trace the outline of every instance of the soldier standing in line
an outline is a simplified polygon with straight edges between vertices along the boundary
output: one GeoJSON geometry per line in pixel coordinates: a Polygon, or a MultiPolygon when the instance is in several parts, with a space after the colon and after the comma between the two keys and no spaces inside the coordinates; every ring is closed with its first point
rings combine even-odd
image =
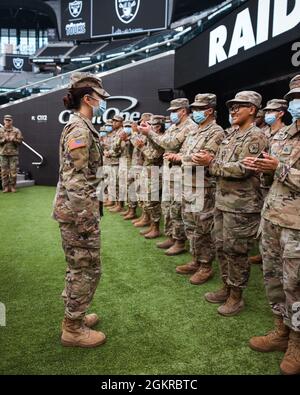
{"type": "MultiPolygon", "coordinates": [[[[267,102],[267,106],[263,109],[265,116],[265,122],[269,127],[264,127],[263,131],[267,137],[269,144],[269,148],[273,143],[273,138],[282,128],[286,127],[282,119],[286,113],[288,105],[287,101],[282,99],[273,99],[267,102]]],[[[250,264],[262,264],[262,256],[260,255],[249,257],[250,264]]],[[[262,192],[265,199],[268,193],[270,188],[269,186],[265,186],[263,182],[261,184],[262,192]]],[[[261,251],[261,245],[260,248],[261,251]]]]}
{"type": "Polygon", "coordinates": [[[129,195],[129,189],[133,181],[131,177],[132,156],[133,152],[133,146],[131,142],[132,128],[132,121],[124,121],[124,127],[123,131],[120,136],[121,140],[122,154],[121,156],[122,160],[126,162],[126,173],[127,193],[128,209],[120,214],[124,216],[124,220],[132,220],[136,218],[137,201],[129,195]]]}
{"type": "Polygon", "coordinates": [[[182,215],[186,234],[189,241],[191,254],[193,259],[192,262],[176,268],[177,274],[194,274],[190,279],[190,283],[194,285],[201,285],[210,279],[213,275],[212,264],[215,257],[215,249],[211,234],[213,226],[213,215],[215,204],[215,195],[216,179],[209,174],[208,168],[204,169],[205,172],[203,185],[197,185],[196,172],[197,166],[193,161],[193,155],[204,150],[215,156],[220,144],[225,136],[223,129],[216,123],[215,112],[217,101],[216,95],[209,93],[205,94],[198,94],[195,98],[195,102],[191,105],[193,113],[193,119],[200,126],[189,133],[179,153],[180,154],[170,154],[168,158],[170,160],[181,162],[184,175],[187,168],[192,167],[193,174],[191,181],[187,177],[183,177],[183,196],[182,215]],[[191,206],[195,203],[197,196],[203,196],[204,200],[203,210],[191,210],[191,206]]]}
{"type": "Polygon", "coordinates": [[[60,159],[59,180],[54,204],[53,217],[58,221],[67,265],[65,289],[62,295],[65,303],[65,314],[62,326],[61,344],[65,346],[95,347],[104,343],[106,339],[104,333],[89,329],[99,321],[97,314],[86,315],[101,276],[100,249],[99,214],[99,203],[96,193],[98,183],[97,174],[98,169],[102,164],[102,151],[99,141],[99,136],[91,121],[93,117],[102,115],[106,107],[106,99],[110,96],[103,88],[102,81],[93,74],[77,73],[72,74],[68,94],[64,98],[65,107],[70,110],[76,110],[63,130],[60,141],[60,159]]]}
{"type": "Polygon", "coordinates": [[[110,189],[115,189],[115,205],[110,208],[109,211],[114,213],[121,212],[123,207],[123,203],[119,199],[119,162],[121,154],[121,144],[120,135],[123,130],[123,117],[119,115],[115,115],[112,119],[113,123],[113,133],[109,150],[104,153],[105,157],[110,159],[110,164],[112,173],[110,179],[111,177],[110,184],[110,189]]]}
{"type": "MultiPolygon", "coordinates": [[[[114,206],[114,201],[110,200],[111,194],[109,182],[110,178],[110,159],[105,156],[103,156],[103,168],[105,173],[104,178],[107,182],[108,184],[106,190],[105,188],[106,196],[107,194],[106,199],[103,204],[104,207],[110,207],[114,206]]],[[[104,153],[108,151],[111,144],[113,133],[113,126],[112,128],[113,123],[112,119],[108,119],[105,123],[104,128],[104,130],[106,134],[101,141],[103,150],[104,153]]]]}
{"type": "MultiPolygon", "coordinates": [[[[141,179],[140,170],[144,162],[144,158],[142,153],[139,149],[137,145],[138,142],[141,141],[145,144],[147,140],[146,136],[143,135],[138,132],[138,124],[136,123],[132,123],[132,128],[133,132],[131,138],[131,142],[133,146],[132,161],[132,168],[134,175],[134,180],[136,188],[138,204],[142,209],[142,213],[140,217],[132,221],[135,227],[142,228],[150,225],[150,219],[149,214],[145,212],[144,207],[144,203],[141,199],[140,194],[141,189],[140,184],[142,180],[141,179]]],[[[152,113],[143,113],[138,123],[141,124],[145,122],[149,123],[153,115],[152,113]]]]}
{"type": "Polygon", "coordinates": [[[266,181],[271,187],[262,212],[262,246],[264,281],[267,295],[275,320],[275,329],[265,336],[253,337],[250,341],[250,348],[262,352],[281,351],[286,352],[279,368],[282,373],[288,375],[300,374],[300,226],[300,74],[290,81],[290,91],[285,97],[289,102],[289,111],[293,118],[293,124],[282,129],[273,137],[273,143],[268,154],[264,154],[264,158],[253,161],[252,157],[244,160],[245,165],[252,169],[263,173],[266,181]]]}
{"type": "Polygon", "coordinates": [[[224,139],[215,158],[208,152],[194,155],[199,165],[209,165],[211,174],[217,177],[216,204],[214,219],[214,233],[217,255],[220,265],[223,288],[216,292],[207,293],[204,298],[211,303],[225,303],[217,309],[220,314],[227,317],[237,315],[244,307],[244,302],[242,297],[243,291],[247,286],[250,273],[250,265],[248,257],[258,230],[263,202],[259,176],[255,172],[246,169],[242,162],[247,156],[258,157],[267,145],[266,139],[262,131],[255,126],[254,122],[256,114],[261,105],[261,95],[252,91],[245,91],[237,94],[235,99],[226,102],[235,124],[239,128],[224,139]]]}
{"type": "Polygon", "coordinates": [[[4,126],[0,128],[0,162],[2,178],[2,183],[3,193],[12,192],[16,192],[16,185],[17,175],[19,160],[19,146],[22,142],[23,138],[22,134],[20,130],[13,126],[13,117],[10,115],[4,115],[4,126]]]}
{"type": "MultiPolygon", "coordinates": [[[[160,168],[163,162],[163,158],[164,150],[149,139],[146,144],[140,140],[136,144],[143,154],[144,160],[144,170],[146,171],[145,178],[142,173],[142,178],[146,180],[148,189],[147,194],[147,199],[144,203],[144,210],[149,215],[151,222],[150,228],[140,232],[146,239],[155,239],[161,236],[159,228],[161,216],[161,179],[160,168]],[[153,194],[157,194],[157,199],[153,201],[153,194]],[[151,175],[151,172],[157,170],[157,172],[151,175]]],[[[151,126],[140,127],[140,130],[151,130],[161,136],[165,133],[164,125],[165,117],[160,115],[154,115],[151,120],[150,124],[151,126]]]]}
{"type": "Polygon", "coordinates": [[[264,132],[268,130],[269,129],[269,125],[266,123],[265,118],[265,111],[262,109],[260,109],[257,114],[255,120],[255,122],[256,126],[264,132]]]}
{"type": "MultiPolygon", "coordinates": [[[[163,186],[167,184],[167,189],[170,185],[170,201],[162,201],[162,209],[164,216],[164,223],[165,227],[164,232],[168,238],[165,242],[156,244],[158,248],[166,249],[165,255],[172,256],[180,254],[186,251],[185,246],[186,237],[181,212],[181,195],[180,197],[180,202],[175,195],[174,186],[174,179],[166,179],[166,168],[171,168],[172,164],[168,159],[164,159],[163,186]]],[[[189,133],[197,128],[197,126],[193,120],[189,117],[189,101],[185,98],[181,98],[171,101],[169,111],[171,111],[170,118],[173,125],[161,136],[157,135],[154,131],[142,131],[153,142],[165,150],[166,154],[173,153],[178,153],[188,134],[189,133]]]]}

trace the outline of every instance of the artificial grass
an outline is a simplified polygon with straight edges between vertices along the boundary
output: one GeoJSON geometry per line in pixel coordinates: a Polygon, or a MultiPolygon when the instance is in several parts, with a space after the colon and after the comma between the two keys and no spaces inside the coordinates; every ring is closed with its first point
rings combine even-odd
{"type": "Polygon", "coordinates": [[[265,296],[260,267],[253,267],[249,287],[245,293],[246,309],[238,317],[224,318],[216,313],[217,305],[208,304],[203,298],[204,292],[217,289],[220,284],[217,265],[215,277],[208,283],[200,287],[190,285],[187,277],[176,275],[175,266],[190,260],[189,254],[176,257],[168,257],[155,247],[155,241],[148,241],[141,237],[131,223],[123,220],[119,215],[106,212],[101,224],[102,232],[102,260],[103,274],[90,310],[102,316],[97,329],[104,331],[108,338],[104,346],[94,349],[65,348],[60,345],[60,327],[63,316],[63,304],[60,295],[64,285],[65,265],[58,226],[50,217],[55,187],[35,187],[20,189],[16,194],[0,194],[0,230],[1,234],[0,302],[5,304],[7,311],[7,327],[0,327],[0,374],[172,374],[194,374],[199,375],[212,374],[278,374],[282,353],[261,354],[250,350],[247,344],[251,336],[265,333],[273,326],[272,317],[265,296]]]}

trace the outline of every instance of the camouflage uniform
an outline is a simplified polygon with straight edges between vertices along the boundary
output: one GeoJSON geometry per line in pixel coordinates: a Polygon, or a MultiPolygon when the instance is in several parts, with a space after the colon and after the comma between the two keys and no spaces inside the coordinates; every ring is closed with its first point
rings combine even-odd
{"type": "MultiPolygon", "coordinates": [[[[159,173],[160,167],[163,162],[163,155],[164,151],[161,147],[157,145],[151,140],[147,140],[146,145],[141,149],[144,159],[144,170],[147,174],[142,175],[142,179],[146,181],[148,185],[146,190],[148,191],[147,198],[144,202],[144,210],[149,216],[152,223],[159,223],[161,216],[161,204],[160,200],[161,190],[161,174],[159,173]],[[153,200],[152,194],[157,195],[158,199],[153,200]],[[156,171],[156,174],[152,174],[151,178],[151,172],[156,171]]],[[[161,124],[165,117],[159,116],[153,116],[151,123],[153,125],[161,124]]]]}
{"type": "MultiPolygon", "coordinates": [[[[107,152],[109,155],[109,163],[111,170],[111,174],[109,186],[109,191],[111,192],[116,191],[109,198],[114,201],[119,201],[119,165],[120,159],[122,152],[120,135],[123,131],[123,127],[121,127],[117,130],[113,130],[110,142],[110,146],[107,152]]],[[[123,121],[123,118],[120,116],[113,116],[113,120],[119,121],[123,121]]]]}
{"type": "MultiPolygon", "coordinates": [[[[170,184],[170,201],[162,201],[162,209],[164,216],[164,234],[176,240],[185,240],[186,238],[181,211],[181,198],[179,202],[174,195],[174,180],[166,178],[167,170],[173,166],[168,160],[164,160],[163,185],[163,189],[168,187],[170,184]]],[[[173,124],[161,137],[152,131],[148,134],[148,138],[167,152],[165,153],[178,153],[186,137],[189,133],[198,127],[189,116],[185,121],[177,125],[173,124]]],[[[169,110],[180,108],[184,106],[188,106],[188,99],[177,99],[172,101],[169,110]]]]}
{"type": "Polygon", "coordinates": [[[60,163],[59,180],[54,208],[54,217],[59,223],[62,239],[62,243],[68,265],[67,270],[65,291],[63,295],[66,295],[66,317],[73,319],[83,318],[95,291],[101,275],[100,262],[99,204],[96,194],[96,188],[99,181],[96,177],[97,170],[102,163],[102,154],[97,132],[90,121],[79,114],[75,113],[63,130],[60,142],[60,163]]]}
{"type": "MultiPolygon", "coordinates": [[[[215,258],[215,249],[211,234],[213,226],[213,215],[215,204],[215,190],[216,182],[214,178],[210,176],[208,169],[205,169],[204,181],[204,185],[196,185],[196,170],[197,166],[190,160],[192,155],[202,150],[205,150],[215,155],[224,137],[224,130],[214,121],[203,127],[199,126],[198,128],[190,132],[185,140],[179,153],[182,159],[182,167],[185,172],[185,168],[192,168],[193,173],[191,183],[187,177],[183,177],[183,198],[182,215],[184,223],[186,235],[189,241],[191,253],[195,262],[210,266],[215,258]],[[190,209],[190,204],[195,204],[196,196],[201,196],[202,192],[204,199],[204,205],[202,210],[194,212],[190,209]],[[193,196],[189,195],[191,190],[193,196]]],[[[195,102],[192,106],[200,108],[208,105],[216,106],[216,96],[211,94],[196,95],[195,102]]]]}
{"type": "MultiPolygon", "coordinates": [[[[248,255],[252,247],[254,238],[257,233],[263,201],[260,185],[260,180],[258,176],[244,167],[240,162],[245,158],[251,156],[257,157],[266,147],[266,139],[260,130],[254,125],[241,133],[238,128],[234,133],[229,134],[221,144],[218,152],[210,167],[211,174],[217,177],[216,202],[216,209],[214,219],[214,232],[217,254],[220,265],[222,279],[225,284],[236,289],[244,289],[247,285],[250,272],[250,266],[248,260],[248,255]]],[[[252,102],[252,94],[242,92],[236,96],[235,102],[252,102]]]]}
{"type": "MultiPolygon", "coordinates": [[[[275,135],[270,151],[270,155],[279,159],[280,163],[274,175],[273,182],[262,212],[262,244],[264,277],[267,294],[273,313],[284,317],[285,324],[295,331],[300,332],[300,222],[300,136],[299,127],[294,123],[275,135]]],[[[272,176],[266,176],[266,183],[272,181],[272,176]]]]}
{"type": "MultiPolygon", "coordinates": [[[[66,280],[65,289],[62,295],[65,302],[65,318],[76,321],[82,321],[91,302],[101,275],[100,252],[99,207],[99,202],[96,195],[96,189],[99,181],[96,176],[98,167],[102,165],[102,151],[99,141],[99,136],[89,119],[78,113],[74,113],[63,130],[60,142],[60,159],[59,180],[54,205],[53,216],[59,223],[64,251],[67,263],[66,280]]],[[[90,86],[104,98],[109,96],[102,86],[101,80],[91,76],[84,77],[83,73],[75,73],[70,86],[75,88],[85,86],[90,86]]]]}
{"type": "MultiPolygon", "coordinates": [[[[0,160],[2,179],[2,188],[4,189],[10,186],[15,188],[16,184],[18,166],[19,162],[19,152],[18,146],[23,142],[23,137],[21,131],[15,127],[11,126],[10,128],[4,127],[0,128],[0,160]],[[7,139],[11,139],[12,137],[12,141],[7,139]]],[[[11,115],[6,115],[3,119],[12,119],[11,115]]]]}
{"type": "Polygon", "coordinates": [[[142,206],[143,204],[140,198],[140,175],[142,170],[143,162],[144,164],[144,159],[143,155],[141,151],[136,144],[139,140],[143,141],[145,144],[147,140],[146,137],[134,131],[130,137],[130,140],[133,147],[131,165],[131,170],[129,176],[131,181],[134,182],[134,186],[136,197],[136,201],[142,206]]]}

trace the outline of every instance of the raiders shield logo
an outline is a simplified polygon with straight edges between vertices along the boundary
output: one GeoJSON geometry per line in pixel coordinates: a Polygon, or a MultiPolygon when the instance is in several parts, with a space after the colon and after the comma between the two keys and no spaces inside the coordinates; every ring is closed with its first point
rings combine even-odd
{"type": "Polygon", "coordinates": [[[118,17],[121,22],[127,24],[133,21],[137,14],[140,6],[140,0],[130,0],[132,1],[124,0],[115,0],[115,6],[116,12],[118,17]]]}
{"type": "Polygon", "coordinates": [[[69,11],[71,15],[71,16],[75,18],[79,16],[82,10],[82,1],[75,0],[75,1],[69,3],[69,11]]]}
{"type": "Polygon", "coordinates": [[[13,63],[14,67],[18,70],[22,69],[24,64],[24,59],[22,58],[13,58],[13,63]]]}

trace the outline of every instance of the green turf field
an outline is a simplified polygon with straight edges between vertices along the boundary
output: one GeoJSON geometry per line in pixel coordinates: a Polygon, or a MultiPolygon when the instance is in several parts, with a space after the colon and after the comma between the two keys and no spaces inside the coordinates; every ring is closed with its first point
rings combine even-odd
{"type": "Polygon", "coordinates": [[[5,304],[7,312],[6,327],[0,327],[0,374],[200,374],[278,374],[282,353],[261,354],[250,350],[247,345],[250,336],[263,333],[272,327],[272,317],[266,301],[262,280],[262,273],[259,267],[253,267],[250,284],[245,294],[246,310],[238,317],[224,318],[216,313],[217,306],[206,303],[203,298],[205,291],[218,289],[219,284],[217,264],[215,279],[200,287],[190,285],[187,277],[180,276],[175,273],[175,265],[187,262],[191,256],[168,257],[155,247],[155,241],[146,241],[130,223],[126,222],[117,214],[105,214],[102,224],[102,254],[103,274],[90,311],[97,312],[102,320],[96,328],[104,331],[108,339],[105,345],[96,349],[64,348],[60,345],[60,327],[63,316],[63,305],[60,295],[64,285],[65,262],[61,247],[58,226],[51,218],[52,203],[55,192],[54,187],[33,187],[21,189],[15,194],[0,194],[0,230],[1,234],[0,301],[5,304]]]}

